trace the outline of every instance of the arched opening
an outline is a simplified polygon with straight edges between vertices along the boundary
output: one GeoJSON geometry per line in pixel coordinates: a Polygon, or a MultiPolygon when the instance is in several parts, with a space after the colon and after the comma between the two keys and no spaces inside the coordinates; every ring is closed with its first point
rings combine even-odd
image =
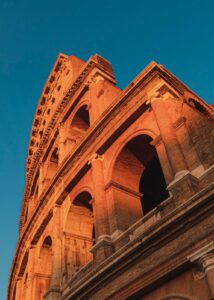
{"type": "Polygon", "coordinates": [[[71,123],[69,131],[69,137],[75,141],[75,143],[78,143],[82,138],[85,134],[85,133],[90,126],[90,121],[88,107],[87,105],[83,105],[83,106],[79,108],[79,109],[74,116],[71,123]]]}
{"type": "Polygon", "coordinates": [[[125,230],[142,216],[146,214],[168,197],[168,192],[166,189],[166,183],[155,148],[152,144],[152,138],[147,135],[140,135],[135,137],[126,144],[120,152],[116,160],[114,167],[111,185],[113,196],[114,208],[113,217],[115,225],[114,229],[125,230]]]}
{"type": "Polygon", "coordinates": [[[51,154],[49,162],[48,161],[45,165],[46,167],[46,171],[44,166],[44,174],[45,178],[44,178],[46,182],[47,182],[53,178],[56,173],[58,169],[59,161],[58,148],[56,147],[51,154]]]}
{"type": "Polygon", "coordinates": [[[92,200],[92,195],[88,192],[84,191],[79,194],[73,201],[70,207],[65,226],[65,259],[66,273],[68,277],[71,276],[92,259],[92,255],[90,251],[94,243],[95,238],[94,234],[94,222],[92,200]]]}
{"type": "Polygon", "coordinates": [[[47,236],[44,240],[40,250],[39,261],[39,276],[37,279],[37,285],[36,290],[37,296],[36,294],[36,299],[41,300],[45,299],[43,298],[50,286],[50,282],[52,273],[52,256],[53,258],[52,249],[52,240],[50,236],[47,236]]]}

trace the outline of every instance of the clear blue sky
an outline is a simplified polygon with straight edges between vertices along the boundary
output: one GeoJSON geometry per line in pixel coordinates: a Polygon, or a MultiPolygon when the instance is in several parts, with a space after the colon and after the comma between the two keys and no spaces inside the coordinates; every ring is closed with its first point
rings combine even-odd
{"type": "Polygon", "coordinates": [[[0,300],[6,299],[7,280],[17,238],[18,223],[25,179],[25,162],[28,143],[33,117],[42,88],[56,58],[59,52],[77,56],[85,60],[91,55],[98,53],[112,62],[119,87],[124,88],[152,59],[165,66],[205,100],[210,103],[214,103],[214,0],[146,0],[120,1],[114,0],[102,1],[42,0],[0,0],[0,99],[1,106],[0,130],[1,134],[0,161],[1,205],[0,216],[0,300]]]}

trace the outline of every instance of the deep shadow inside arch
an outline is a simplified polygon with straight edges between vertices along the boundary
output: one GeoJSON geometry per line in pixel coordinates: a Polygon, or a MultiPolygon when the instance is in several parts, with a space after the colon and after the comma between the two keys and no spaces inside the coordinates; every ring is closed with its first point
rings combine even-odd
{"type": "Polygon", "coordinates": [[[152,139],[147,135],[139,135],[131,140],[125,147],[131,152],[144,167],[139,183],[139,192],[143,194],[141,200],[143,212],[144,215],[148,213],[168,197],[170,195],[166,189],[166,182],[164,176],[157,153],[155,148],[152,144],[152,139]]]}
{"type": "Polygon", "coordinates": [[[67,279],[75,273],[82,267],[90,261],[92,260],[92,254],[90,251],[93,245],[95,240],[94,221],[92,201],[92,197],[90,193],[86,191],[83,191],[76,196],[71,203],[69,211],[66,220],[64,233],[65,235],[66,252],[65,255],[67,260],[65,276],[67,279]]]}
{"type": "MultiPolygon", "coordinates": [[[[73,202],[74,205],[84,207],[93,214],[92,198],[90,194],[91,193],[86,192],[82,192],[77,196],[73,202]]],[[[95,231],[95,226],[93,222],[92,235],[93,246],[96,242],[95,231]]]]}
{"type": "Polygon", "coordinates": [[[79,109],[76,113],[72,121],[72,123],[71,125],[78,130],[84,132],[90,127],[89,111],[88,110],[87,105],[83,105],[83,106],[79,108],[79,109]]]}
{"type": "Polygon", "coordinates": [[[68,140],[72,140],[74,143],[78,143],[83,138],[90,126],[90,119],[88,107],[87,105],[82,105],[75,114],[72,120],[69,128],[68,139],[68,140]]]}
{"type": "Polygon", "coordinates": [[[117,158],[114,166],[112,179],[113,185],[112,189],[114,197],[115,206],[115,213],[118,217],[117,224],[120,224],[120,230],[125,230],[141,217],[149,212],[153,209],[169,196],[168,192],[166,189],[166,184],[157,153],[150,136],[142,134],[135,137],[128,142],[121,150],[117,158]]]}
{"type": "Polygon", "coordinates": [[[86,208],[92,212],[93,212],[93,208],[91,202],[92,198],[90,194],[91,193],[89,193],[85,191],[81,193],[74,199],[73,204],[79,206],[85,207],[86,208]]]}
{"type": "Polygon", "coordinates": [[[140,181],[140,193],[143,193],[142,200],[143,211],[145,215],[167,198],[169,197],[169,193],[166,189],[166,184],[162,169],[156,151],[155,151],[153,157],[148,162],[142,175],[140,181]]]}

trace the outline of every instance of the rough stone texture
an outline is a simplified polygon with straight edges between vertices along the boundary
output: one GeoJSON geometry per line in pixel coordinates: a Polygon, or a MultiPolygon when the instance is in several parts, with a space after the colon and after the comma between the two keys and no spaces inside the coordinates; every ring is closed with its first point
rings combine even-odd
{"type": "Polygon", "coordinates": [[[103,299],[186,300],[203,300],[214,299],[214,200],[214,171],[213,160],[214,144],[213,107],[203,101],[161,65],[152,62],[122,91],[117,87],[112,68],[110,63],[98,55],[92,56],[86,63],[76,57],[59,54],[41,95],[33,123],[26,166],[26,183],[20,219],[20,231],[9,280],[8,293],[8,300],[40,300],[103,299]]]}

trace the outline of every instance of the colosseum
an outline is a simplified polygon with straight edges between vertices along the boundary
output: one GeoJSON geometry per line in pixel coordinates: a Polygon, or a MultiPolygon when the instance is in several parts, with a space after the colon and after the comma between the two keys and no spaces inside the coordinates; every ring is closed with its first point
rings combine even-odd
{"type": "Polygon", "coordinates": [[[165,68],[156,62],[152,62],[123,90],[117,87],[112,67],[108,61],[96,54],[86,62],[76,57],[59,54],[42,92],[35,114],[31,131],[26,166],[26,182],[20,217],[19,236],[11,269],[8,288],[8,300],[73,300],[77,299],[110,300],[134,299],[153,300],[207,300],[214,299],[214,161],[214,108],[206,103],[165,68]]]}

